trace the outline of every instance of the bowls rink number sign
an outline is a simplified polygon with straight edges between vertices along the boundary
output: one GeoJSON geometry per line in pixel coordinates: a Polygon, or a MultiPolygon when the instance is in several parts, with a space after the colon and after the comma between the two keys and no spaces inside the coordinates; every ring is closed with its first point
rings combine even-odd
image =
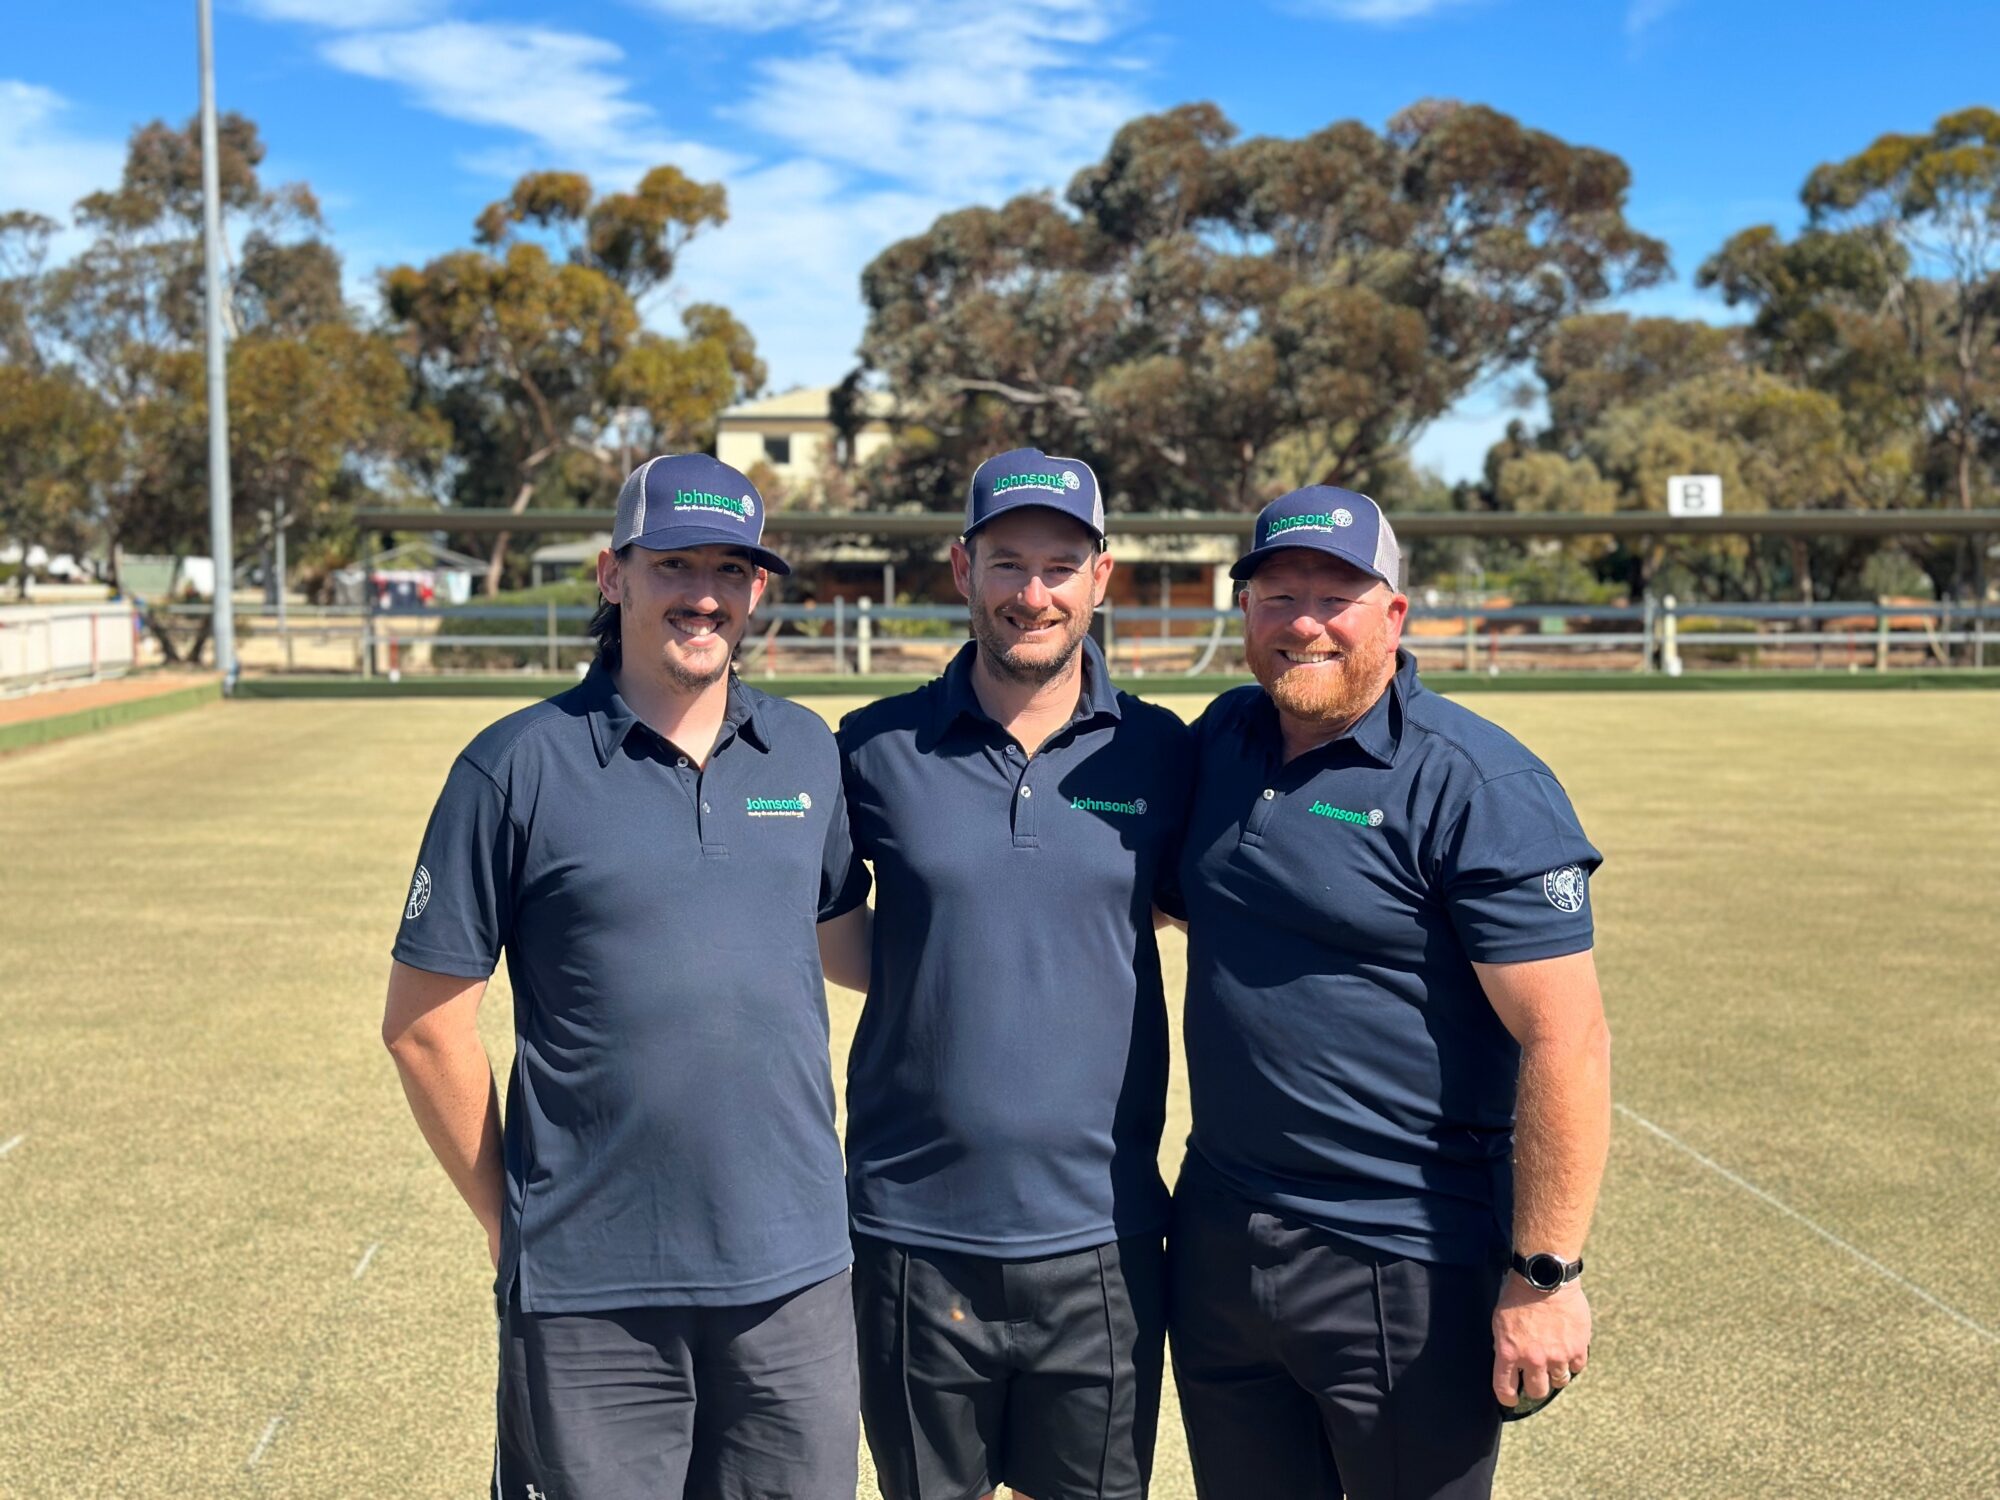
{"type": "Polygon", "coordinates": [[[1671,517],[1681,518],[1723,515],[1722,480],[1718,475],[1675,475],[1668,480],[1667,510],[1671,517]]]}

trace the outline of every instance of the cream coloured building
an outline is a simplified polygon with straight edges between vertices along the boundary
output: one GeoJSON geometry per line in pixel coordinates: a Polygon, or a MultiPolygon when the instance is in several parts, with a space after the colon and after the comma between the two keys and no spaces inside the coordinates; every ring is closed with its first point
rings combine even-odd
{"type": "MultiPolygon", "coordinates": [[[[838,435],[829,414],[830,385],[802,388],[732,406],[719,415],[716,449],[718,459],[746,473],[759,463],[768,465],[787,486],[787,507],[809,506],[817,501],[807,497],[838,435]]],[[[866,418],[845,461],[858,466],[891,441],[893,399],[885,392],[863,392],[861,397],[866,418]]]]}

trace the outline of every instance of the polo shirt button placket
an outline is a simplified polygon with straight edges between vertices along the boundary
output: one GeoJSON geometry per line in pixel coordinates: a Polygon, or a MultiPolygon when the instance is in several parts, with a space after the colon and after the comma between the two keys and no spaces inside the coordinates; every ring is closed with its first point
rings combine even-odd
{"type": "Polygon", "coordinates": [[[1014,814],[1013,821],[1014,841],[1017,847],[1034,847],[1037,841],[1032,795],[1033,789],[1026,781],[1026,769],[1014,800],[1014,814]]]}
{"type": "Polygon", "coordinates": [[[1254,802],[1245,820],[1241,842],[1252,844],[1260,843],[1263,832],[1275,814],[1277,795],[1275,788],[1266,785],[1254,802]]]}

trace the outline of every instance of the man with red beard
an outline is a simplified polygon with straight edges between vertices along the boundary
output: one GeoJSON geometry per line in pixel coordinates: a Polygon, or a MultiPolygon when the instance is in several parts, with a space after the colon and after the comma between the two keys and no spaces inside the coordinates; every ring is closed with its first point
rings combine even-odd
{"type": "Polygon", "coordinates": [[[1220,696],[1195,726],[1197,775],[1179,874],[1191,938],[1185,1029],[1194,1121],[1170,1227],[1170,1336],[1199,1495],[1205,1500],[1406,1500],[1489,1495],[1501,1421],[1545,1401],[1585,1367],[1592,1323],[1578,1275],[1609,1138],[1608,1041],[1593,963],[1587,877],[1600,863],[1553,773],[1507,733],[1425,688],[1399,638],[1408,607],[1394,532],[1372,499],[1317,485],[1282,497],[1259,514],[1253,547],[1236,565],[1248,660],[1258,683],[1220,696]]]}
{"type": "Polygon", "coordinates": [[[857,853],[874,863],[877,895],[865,975],[867,1001],[850,1056],[847,1141],[863,1420],[887,1500],[976,1500],[1004,1483],[1025,1500],[1141,1500],[1150,1469],[1163,1367],[1165,1190],[1157,1169],[1167,1070],[1166,1009],[1152,915],[1157,892],[1171,883],[1189,781],[1188,730],[1175,715],[1117,691],[1087,628],[1112,576],[1096,479],[1086,464],[1024,448],[989,459],[974,474],[953,576],[969,603],[971,639],[934,683],[850,714],[839,730],[857,853]]]}

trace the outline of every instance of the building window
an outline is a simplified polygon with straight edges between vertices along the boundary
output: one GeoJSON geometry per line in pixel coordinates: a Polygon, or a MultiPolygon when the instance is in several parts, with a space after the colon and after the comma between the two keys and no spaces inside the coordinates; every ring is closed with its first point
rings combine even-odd
{"type": "Polygon", "coordinates": [[[791,439],[789,435],[767,435],[762,438],[764,458],[775,465],[789,465],[791,461],[791,439]]]}

